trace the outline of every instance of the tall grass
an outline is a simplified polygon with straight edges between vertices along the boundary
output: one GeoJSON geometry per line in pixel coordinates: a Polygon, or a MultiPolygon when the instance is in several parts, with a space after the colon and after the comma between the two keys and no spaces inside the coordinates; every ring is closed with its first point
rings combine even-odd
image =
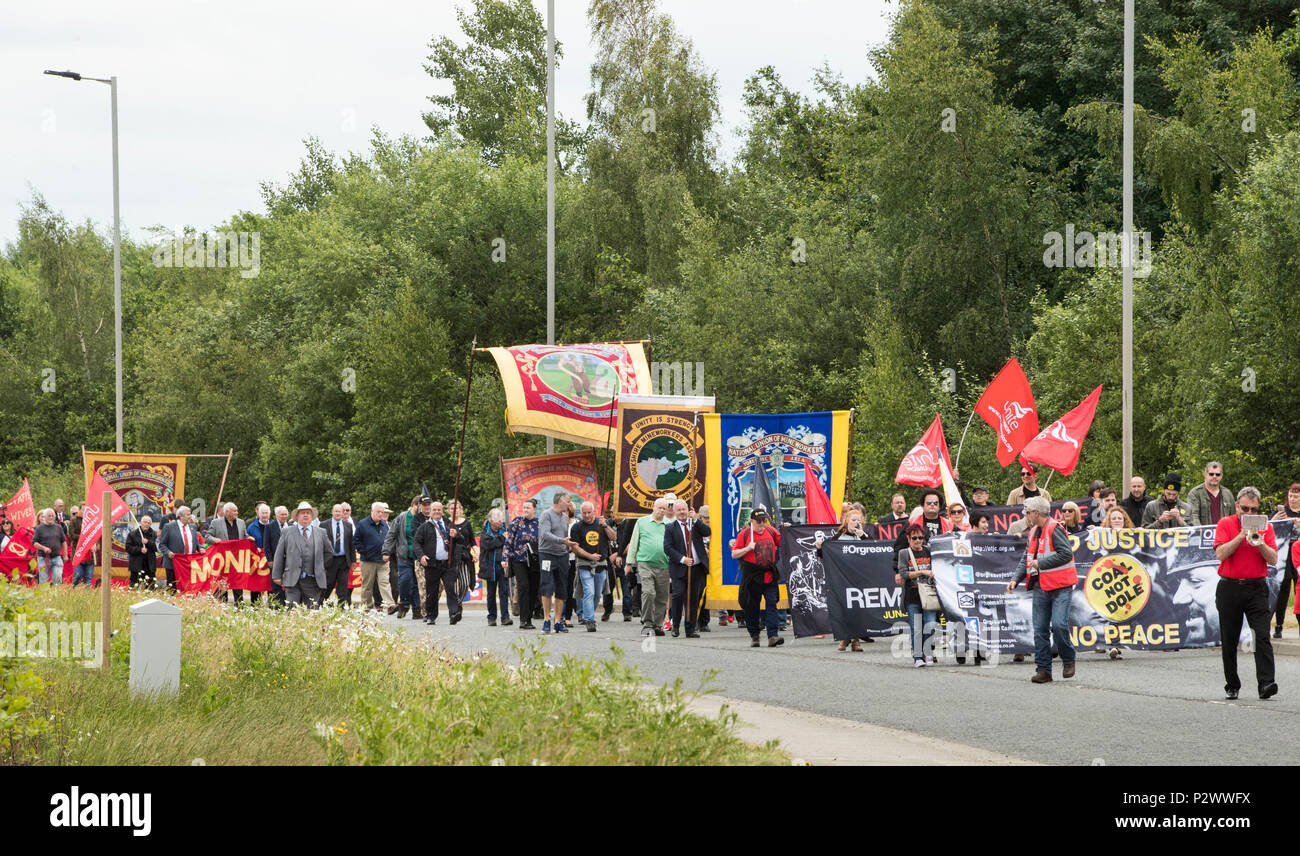
{"type": "MultiPolygon", "coordinates": [[[[6,761],[80,765],[193,764],[778,764],[790,761],[774,744],[756,747],[735,737],[736,715],[726,710],[713,720],[686,711],[687,702],[708,689],[709,673],[689,691],[681,682],[650,692],[616,647],[609,660],[556,659],[537,645],[518,646],[510,662],[487,656],[466,658],[394,635],[376,618],[360,611],[239,609],[207,598],[172,598],[183,610],[181,688],[175,698],[135,698],[126,689],[129,670],[129,606],[149,595],[114,592],[114,627],[121,629],[113,643],[111,678],[67,660],[33,659],[47,690],[31,707],[51,727],[18,740],[6,761]]],[[[60,586],[40,589],[29,601],[29,619],[98,620],[98,593],[60,586]]]]}

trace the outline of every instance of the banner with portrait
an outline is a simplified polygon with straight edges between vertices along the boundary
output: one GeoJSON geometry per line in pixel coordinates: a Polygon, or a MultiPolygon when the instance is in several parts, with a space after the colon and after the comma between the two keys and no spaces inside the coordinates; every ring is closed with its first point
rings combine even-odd
{"type": "Polygon", "coordinates": [[[507,401],[506,418],[507,431],[537,434],[600,448],[609,448],[613,436],[616,398],[624,394],[645,394],[651,392],[651,377],[642,342],[565,345],[532,345],[483,349],[492,354],[501,375],[507,401]]]}
{"type": "Polygon", "coordinates": [[[575,506],[580,508],[582,501],[591,501],[600,509],[600,496],[595,452],[591,449],[572,452],[501,460],[502,478],[506,488],[507,514],[506,523],[523,513],[523,504],[530,499],[537,499],[539,513],[550,507],[556,490],[566,490],[574,500],[575,506]]]}
{"type": "MultiPolygon", "coordinates": [[[[785,522],[800,524],[806,522],[805,460],[837,509],[843,501],[847,469],[849,411],[827,412],[779,414],[705,414],[706,496],[715,533],[711,552],[707,602],[711,608],[738,608],[740,569],[728,546],[749,522],[755,484],[759,473],[768,480],[776,508],[770,509],[770,523],[778,527],[785,522]]],[[[781,593],[783,607],[787,595],[783,585],[781,593]]]]}
{"type": "Polygon", "coordinates": [[[174,511],[184,494],[186,463],[186,456],[152,455],[131,453],[125,454],[83,451],[87,491],[95,473],[99,473],[129,508],[134,517],[127,515],[113,524],[113,576],[121,578],[129,578],[125,539],[142,516],[150,516],[156,531],[160,529],[161,516],[174,511]]]}
{"type": "Polygon", "coordinates": [[[652,512],[654,500],[668,492],[697,508],[704,503],[706,468],[702,415],[714,409],[713,397],[627,395],[620,398],[614,475],[615,487],[610,515],[617,519],[643,516],[652,512]]]}
{"type": "MultiPolygon", "coordinates": [[[[1221,642],[1218,613],[1215,603],[1219,562],[1213,550],[1215,526],[1157,529],[1094,529],[1071,538],[1079,582],[1073,592],[1070,616],[1072,642],[1082,651],[1112,648],[1163,650],[1218,646],[1221,642]]],[[[1026,548],[1026,540],[1009,535],[972,535],[935,537],[931,544],[937,587],[952,627],[965,629],[965,638],[991,654],[1033,654],[1032,597],[1021,584],[1012,594],[1005,591],[1026,548]]],[[[1292,521],[1271,521],[1279,546],[1279,558],[1267,577],[1271,605],[1275,604],[1283,577],[1286,549],[1292,535],[1292,521]]]]}

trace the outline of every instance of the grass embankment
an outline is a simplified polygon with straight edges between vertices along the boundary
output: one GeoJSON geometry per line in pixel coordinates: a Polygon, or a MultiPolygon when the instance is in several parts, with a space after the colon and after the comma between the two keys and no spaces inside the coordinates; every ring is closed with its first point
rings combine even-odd
{"type": "MultiPolygon", "coordinates": [[[[207,598],[173,598],[183,610],[181,692],[170,699],[137,698],[129,695],[129,605],[148,597],[142,593],[115,593],[111,678],[74,661],[43,658],[28,659],[47,686],[29,710],[51,723],[43,733],[13,741],[0,762],[89,765],[262,764],[789,764],[789,757],[772,745],[757,747],[736,738],[734,713],[709,719],[685,711],[694,694],[678,685],[647,693],[640,676],[617,655],[610,660],[557,659],[537,647],[520,648],[515,664],[486,656],[467,659],[398,638],[361,611],[236,609],[207,598]]],[[[27,620],[96,621],[99,616],[99,593],[61,586],[33,591],[26,600],[27,620]]]]}

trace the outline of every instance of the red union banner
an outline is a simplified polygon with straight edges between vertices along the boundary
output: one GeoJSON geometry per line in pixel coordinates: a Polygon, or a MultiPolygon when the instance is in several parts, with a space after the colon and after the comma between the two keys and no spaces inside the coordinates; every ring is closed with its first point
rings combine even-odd
{"type": "Polygon", "coordinates": [[[117,493],[112,492],[104,478],[99,473],[95,473],[88,490],[83,509],[83,526],[80,538],[70,565],[74,567],[86,561],[95,545],[99,542],[102,531],[102,498],[105,491],[111,492],[111,504],[110,525],[126,515],[129,509],[117,493]]]}
{"type": "Polygon", "coordinates": [[[6,504],[4,508],[6,517],[14,522],[16,532],[23,527],[36,527],[35,510],[31,495],[29,483],[25,477],[22,487],[6,504]]]}
{"type": "Polygon", "coordinates": [[[535,345],[488,348],[500,372],[507,399],[506,419],[508,431],[539,434],[594,447],[608,448],[617,439],[612,430],[617,397],[623,394],[645,394],[650,392],[651,380],[642,342],[566,345],[535,345]]]}
{"type": "Polygon", "coordinates": [[[178,591],[193,593],[211,592],[214,582],[221,581],[223,588],[250,591],[271,591],[270,567],[263,553],[250,538],[219,542],[202,554],[173,554],[173,564],[178,591]]]}
{"type": "Polygon", "coordinates": [[[931,487],[940,487],[943,481],[939,465],[940,456],[951,471],[951,465],[939,413],[935,417],[928,429],[902,460],[896,474],[895,483],[931,487]]]}
{"type": "Polygon", "coordinates": [[[996,376],[981,396],[976,406],[977,414],[998,433],[997,456],[999,463],[1004,467],[1011,463],[1024,446],[1038,434],[1039,423],[1032,391],[1028,380],[1017,359],[1013,357],[996,376]]]}
{"type": "Polygon", "coordinates": [[[33,540],[33,529],[24,527],[17,530],[0,553],[0,572],[6,575],[15,582],[22,582],[30,586],[34,584],[35,576],[29,573],[33,554],[32,546],[33,540]]]}

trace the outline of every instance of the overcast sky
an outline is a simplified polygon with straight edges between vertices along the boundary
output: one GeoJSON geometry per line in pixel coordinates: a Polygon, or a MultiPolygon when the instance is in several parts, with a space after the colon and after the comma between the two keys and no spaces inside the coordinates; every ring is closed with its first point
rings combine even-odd
{"type": "MultiPolygon", "coordinates": [[[[70,69],[89,76],[118,76],[122,228],[138,240],[148,226],[212,228],[239,210],[262,211],[259,182],[283,182],[301,159],[303,139],[314,134],[334,152],[366,151],[372,125],[393,136],[428,133],[419,117],[440,85],[422,69],[432,37],[445,34],[462,40],[451,0],[372,0],[363,4],[253,0],[174,0],[165,3],[63,1],[6,4],[0,36],[0,246],[15,240],[20,207],[36,191],[74,223],[89,219],[111,228],[112,206],[109,86],[45,76],[42,69],[70,69]]],[[[660,0],[718,78],[723,156],[736,150],[736,131],[744,122],[741,97],[744,80],[760,66],[772,64],[790,87],[810,93],[813,71],[826,61],[852,83],[869,77],[868,50],[884,42],[891,6],[881,0],[660,0]]],[[[593,53],[585,20],[586,0],[557,0],[557,36],[566,53],[556,76],[559,113],[582,121],[593,53]]],[[[544,17],[546,0],[534,0],[544,17]]]]}

